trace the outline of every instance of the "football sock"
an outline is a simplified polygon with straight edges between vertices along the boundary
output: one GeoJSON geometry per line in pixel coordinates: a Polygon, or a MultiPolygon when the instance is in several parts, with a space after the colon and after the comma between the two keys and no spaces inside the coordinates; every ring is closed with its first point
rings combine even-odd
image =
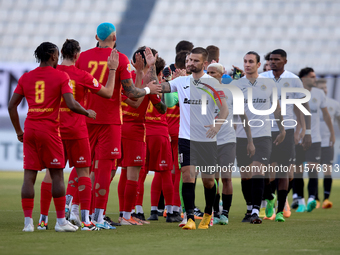
{"type": "Polygon", "coordinates": [[[277,212],[280,213],[278,212],[283,212],[284,207],[286,202],[287,196],[287,190],[278,190],[278,207],[277,212]]]}
{"type": "Polygon", "coordinates": [[[155,206],[158,207],[162,188],[162,177],[160,172],[155,172],[154,175],[151,186],[151,206],[155,206]]]}
{"type": "Polygon", "coordinates": [[[187,214],[187,218],[188,220],[191,219],[194,221],[195,221],[194,216],[194,202],[195,184],[193,183],[183,183],[182,188],[182,194],[184,203],[185,211],[187,214]]]}
{"type": "MultiPolygon", "coordinates": [[[[41,188],[40,207],[40,214],[43,215],[48,216],[50,205],[52,198],[52,183],[41,182],[41,188]]],[[[41,222],[40,220],[39,222],[41,222]]]]}
{"type": "Polygon", "coordinates": [[[143,214],[144,212],[143,211],[143,207],[140,205],[136,205],[136,213],[139,214],[139,213],[143,214]]]}
{"type": "Polygon", "coordinates": [[[165,202],[168,207],[171,206],[171,212],[169,213],[172,213],[173,192],[173,186],[171,172],[169,169],[168,171],[164,171],[160,172],[162,180],[162,189],[165,201],[165,202]]]}
{"type": "Polygon", "coordinates": [[[96,169],[95,179],[95,183],[94,187],[95,191],[95,209],[105,209],[105,206],[107,201],[110,184],[111,176],[112,165],[113,160],[98,160],[98,169],[96,169]]]}
{"type": "Polygon", "coordinates": [[[173,206],[173,212],[179,212],[180,211],[180,207],[178,206],[173,206]]]}
{"type": "Polygon", "coordinates": [[[228,213],[229,214],[232,201],[232,196],[234,195],[230,194],[226,195],[227,194],[222,194],[223,209],[222,214],[228,217],[228,213]]]}
{"type": "Polygon", "coordinates": [[[272,194],[273,192],[275,194],[277,186],[278,186],[278,179],[277,178],[275,179],[271,182],[270,182],[272,194]]]}
{"type": "MultiPolygon", "coordinates": [[[[138,183],[137,181],[127,180],[126,183],[124,195],[124,208],[123,212],[129,213],[131,217],[131,213],[132,208],[134,208],[135,199],[137,191],[138,183]]],[[[128,214],[125,214],[123,213],[123,218],[130,219],[130,217],[127,218],[128,217],[124,217],[128,214]]]]}
{"type": "Polygon", "coordinates": [[[91,185],[92,187],[91,181],[89,177],[80,177],[78,181],[79,185],[78,186],[78,190],[80,206],[81,210],[90,210],[91,198],[91,185]]]}
{"type": "Polygon", "coordinates": [[[89,210],[86,210],[82,209],[81,212],[81,221],[84,222],[86,223],[84,224],[88,224],[90,223],[89,214],[89,210]]]}
{"type": "Polygon", "coordinates": [[[72,200],[72,196],[73,198],[78,191],[78,176],[76,170],[76,168],[74,167],[71,172],[69,178],[66,192],[67,198],[66,196],[66,201],[67,205],[71,206],[72,200]]]}
{"type": "Polygon", "coordinates": [[[331,175],[326,175],[325,174],[323,183],[324,187],[324,200],[329,198],[331,190],[332,184],[332,179],[331,175]]]}
{"type": "Polygon", "coordinates": [[[309,181],[308,185],[308,189],[309,197],[312,197],[313,196],[315,200],[317,194],[317,190],[318,184],[317,186],[318,179],[316,178],[310,178],[309,181]]]}
{"type": "MultiPolygon", "coordinates": [[[[145,167],[142,167],[139,174],[138,184],[137,195],[136,206],[141,206],[143,205],[144,187],[145,180],[147,175],[147,170],[146,172],[145,167]]],[[[136,208],[137,210],[137,207],[136,208]]]]}
{"type": "Polygon", "coordinates": [[[206,204],[204,212],[210,215],[212,215],[214,202],[215,201],[216,191],[216,186],[215,183],[213,187],[209,189],[205,187],[204,186],[205,202],[206,204]]]}
{"type": "Polygon", "coordinates": [[[276,182],[275,181],[271,181],[273,182],[270,182],[267,184],[265,184],[264,189],[264,198],[270,200],[271,200],[275,197],[273,197],[273,193],[275,192],[275,188],[274,190],[272,189],[273,187],[272,183],[276,182]]]}
{"type": "Polygon", "coordinates": [[[77,204],[72,204],[71,211],[72,213],[79,216],[79,205],[77,204]]]}
{"type": "Polygon", "coordinates": [[[294,183],[294,179],[290,180],[289,181],[288,191],[287,194],[289,194],[289,193],[293,187],[294,183]]]}
{"type": "Polygon", "coordinates": [[[175,174],[172,174],[173,178],[173,202],[172,204],[179,207],[181,204],[180,196],[179,191],[180,180],[181,176],[181,172],[179,170],[175,170],[175,174]]]}
{"type": "Polygon", "coordinates": [[[66,198],[65,196],[61,196],[63,197],[53,198],[56,211],[57,217],[57,221],[60,225],[64,225],[66,224],[65,213],[65,206],[66,198]]]}
{"type": "Polygon", "coordinates": [[[185,209],[184,203],[182,189],[183,185],[182,172],[181,175],[179,187],[179,193],[181,202],[182,212],[184,213],[186,212],[185,209]]]}
{"type": "Polygon", "coordinates": [[[43,221],[44,221],[46,225],[48,222],[48,216],[42,214],[40,215],[39,224],[43,221]]]}
{"type": "Polygon", "coordinates": [[[34,205],[34,199],[32,198],[33,199],[27,198],[22,198],[21,203],[22,201],[22,206],[24,213],[25,219],[26,217],[28,218],[32,218],[32,214],[34,205]]]}
{"type": "Polygon", "coordinates": [[[220,195],[218,192],[215,196],[215,199],[213,207],[214,213],[215,216],[219,211],[219,205],[220,199],[220,195]]]}
{"type": "Polygon", "coordinates": [[[297,194],[299,198],[303,198],[304,196],[304,185],[303,174],[297,173],[296,174],[295,172],[294,177],[293,192],[297,194]]]}
{"type": "Polygon", "coordinates": [[[104,220],[104,209],[100,209],[96,208],[95,210],[94,217],[94,221],[99,222],[97,223],[102,223],[104,220]]]}
{"type": "Polygon", "coordinates": [[[251,190],[252,198],[252,206],[253,204],[252,214],[255,213],[259,214],[258,213],[258,212],[260,209],[263,194],[264,184],[264,179],[262,175],[254,175],[252,179],[252,186],[251,190]]]}
{"type": "Polygon", "coordinates": [[[164,196],[162,189],[161,191],[158,203],[158,207],[160,210],[164,210],[165,209],[164,196]]]}
{"type": "Polygon", "coordinates": [[[167,211],[167,214],[173,214],[173,206],[171,205],[166,205],[165,207],[167,211]]]}
{"type": "Polygon", "coordinates": [[[122,167],[120,177],[118,185],[118,189],[119,205],[119,211],[123,211],[124,209],[124,197],[125,189],[127,178],[127,169],[123,169],[122,167]]]}
{"type": "Polygon", "coordinates": [[[252,179],[247,179],[249,180],[241,180],[241,186],[243,195],[247,205],[247,213],[250,214],[252,209],[252,202],[251,193],[252,183],[252,179]]]}

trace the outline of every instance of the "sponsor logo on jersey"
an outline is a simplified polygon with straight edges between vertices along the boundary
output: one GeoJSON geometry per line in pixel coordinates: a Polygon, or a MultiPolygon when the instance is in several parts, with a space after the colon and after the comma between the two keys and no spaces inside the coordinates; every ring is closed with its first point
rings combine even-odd
{"type": "MultiPolygon", "coordinates": [[[[186,104],[201,105],[202,105],[202,101],[201,99],[197,100],[191,100],[187,98],[185,98],[183,103],[186,104]]],[[[207,101],[207,105],[209,103],[208,99],[207,101]]]]}
{"type": "Polygon", "coordinates": [[[135,158],[134,162],[142,162],[141,156],[136,156],[136,160],[135,158]]]}
{"type": "Polygon", "coordinates": [[[189,88],[189,86],[185,86],[185,87],[182,88],[185,89],[189,88]]]}
{"type": "Polygon", "coordinates": [[[73,89],[72,84],[70,79],[68,83],[68,84],[71,89],[73,89]]]}
{"type": "Polygon", "coordinates": [[[131,66],[131,64],[128,64],[127,67],[127,71],[130,72],[132,71],[131,66]]]}
{"type": "Polygon", "coordinates": [[[287,82],[282,85],[285,87],[289,87],[291,85],[287,82]]]}
{"type": "Polygon", "coordinates": [[[267,89],[266,85],[262,85],[261,88],[262,90],[266,90],[267,89]]]}
{"type": "Polygon", "coordinates": [[[99,87],[99,83],[98,82],[94,77],[93,82],[93,86],[95,87],[99,87]]]}
{"type": "Polygon", "coordinates": [[[77,163],[86,163],[86,161],[84,157],[82,155],[81,157],[80,155],[79,160],[77,160],[77,163]]]}
{"type": "Polygon", "coordinates": [[[60,165],[60,163],[56,157],[55,159],[54,157],[53,162],[50,163],[53,165],[60,165]]]}
{"type": "Polygon", "coordinates": [[[160,164],[160,166],[168,166],[168,165],[165,160],[162,160],[160,164]]]}
{"type": "Polygon", "coordinates": [[[117,147],[115,147],[113,152],[111,152],[111,155],[118,155],[119,153],[119,151],[117,147]]]}
{"type": "Polygon", "coordinates": [[[312,101],[313,103],[317,103],[317,99],[315,98],[313,98],[312,101]]]}

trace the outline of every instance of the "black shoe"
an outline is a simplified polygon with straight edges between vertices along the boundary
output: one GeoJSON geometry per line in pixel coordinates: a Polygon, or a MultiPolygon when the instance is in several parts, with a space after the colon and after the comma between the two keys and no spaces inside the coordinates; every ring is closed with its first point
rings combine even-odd
{"type": "Polygon", "coordinates": [[[194,215],[198,217],[203,217],[204,213],[200,211],[200,209],[196,207],[194,209],[194,215]]]}
{"type": "Polygon", "coordinates": [[[173,214],[174,222],[181,222],[183,220],[179,212],[174,212],[173,214]]]}
{"type": "Polygon", "coordinates": [[[174,220],[173,214],[167,213],[166,220],[167,224],[168,223],[176,222],[174,220]]]}
{"type": "Polygon", "coordinates": [[[163,217],[164,210],[158,209],[157,211],[157,215],[161,217],[162,215],[163,217]]]}
{"type": "Polygon", "coordinates": [[[151,211],[151,215],[150,216],[147,220],[158,220],[158,216],[157,211],[151,211]]]}
{"type": "Polygon", "coordinates": [[[251,215],[246,213],[244,218],[243,218],[242,222],[250,222],[251,215]]]}
{"type": "Polygon", "coordinates": [[[293,199],[293,201],[291,205],[292,210],[293,209],[297,209],[299,205],[299,199],[293,199]]]}
{"type": "Polygon", "coordinates": [[[144,213],[139,213],[135,215],[137,216],[136,217],[140,219],[141,220],[145,221],[146,220],[145,217],[144,213]]]}
{"type": "Polygon", "coordinates": [[[262,224],[262,219],[255,213],[253,213],[250,218],[250,223],[253,224],[262,224]]]}
{"type": "Polygon", "coordinates": [[[121,226],[121,224],[119,223],[114,222],[109,218],[111,217],[105,216],[104,219],[106,221],[112,226],[121,226]]]}

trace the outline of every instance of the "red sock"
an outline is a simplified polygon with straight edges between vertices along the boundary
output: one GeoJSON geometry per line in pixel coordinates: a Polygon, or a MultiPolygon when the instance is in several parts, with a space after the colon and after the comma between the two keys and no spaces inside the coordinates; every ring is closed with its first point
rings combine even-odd
{"type": "Polygon", "coordinates": [[[98,160],[98,168],[96,172],[97,173],[95,177],[95,182],[94,186],[96,199],[95,200],[95,208],[101,209],[105,209],[105,206],[107,202],[108,195],[110,183],[112,166],[112,161],[114,160],[98,160]]]}
{"type": "Polygon", "coordinates": [[[78,191],[78,176],[76,170],[76,168],[74,167],[71,172],[69,178],[66,193],[66,195],[70,195],[74,197],[75,197],[75,195],[78,191]]]}
{"type": "Polygon", "coordinates": [[[28,217],[32,218],[32,214],[34,205],[34,198],[30,199],[31,198],[22,198],[21,203],[22,201],[22,207],[24,212],[24,216],[27,217],[28,217]]]}
{"type": "Polygon", "coordinates": [[[164,171],[160,172],[162,177],[162,189],[166,205],[172,205],[173,199],[173,188],[171,172],[169,169],[168,171],[164,171]]]}
{"type": "Polygon", "coordinates": [[[173,184],[173,201],[172,205],[180,207],[181,205],[179,190],[180,179],[181,177],[181,172],[179,170],[175,170],[175,174],[172,174],[172,177],[176,177],[172,179],[174,180],[173,184]]]}
{"type": "Polygon", "coordinates": [[[61,196],[63,197],[53,198],[56,211],[57,217],[58,218],[64,218],[65,216],[65,208],[66,198],[65,196],[61,196]]]}
{"type": "Polygon", "coordinates": [[[48,212],[50,207],[50,205],[52,198],[52,183],[41,182],[41,189],[40,206],[40,214],[47,216],[48,216],[48,212]]]}
{"type": "Polygon", "coordinates": [[[124,210],[122,210],[129,213],[134,206],[135,199],[137,191],[138,183],[137,181],[127,180],[126,183],[125,187],[124,200],[124,210]]]}
{"type": "Polygon", "coordinates": [[[123,169],[122,167],[120,177],[117,190],[118,188],[119,205],[119,210],[120,212],[124,211],[124,198],[125,188],[127,180],[127,169],[123,169]]]}
{"type": "Polygon", "coordinates": [[[95,192],[93,187],[91,190],[91,201],[90,214],[93,214],[95,209],[95,192]]]}
{"type": "Polygon", "coordinates": [[[112,176],[110,179],[110,182],[107,194],[105,206],[104,211],[104,215],[106,215],[106,212],[108,201],[109,196],[110,192],[110,186],[112,182],[113,178],[112,176]]]}
{"type": "Polygon", "coordinates": [[[161,172],[155,172],[153,180],[151,186],[151,206],[158,206],[158,204],[162,188],[162,179],[161,172]]]}
{"type": "Polygon", "coordinates": [[[136,201],[135,205],[141,205],[142,207],[143,203],[144,189],[144,185],[147,174],[148,171],[144,168],[146,167],[142,167],[140,172],[139,175],[138,185],[137,192],[136,201]]]}
{"type": "Polygon", "coordinates": [[[81,210],[90,210],[91,198],[91,185],[92,187],[91,181],[89,177],[79,177],[78,183],[80,184],[78,186],[79,192],[77,192],[79,195],[80,206],[81,210]]]}

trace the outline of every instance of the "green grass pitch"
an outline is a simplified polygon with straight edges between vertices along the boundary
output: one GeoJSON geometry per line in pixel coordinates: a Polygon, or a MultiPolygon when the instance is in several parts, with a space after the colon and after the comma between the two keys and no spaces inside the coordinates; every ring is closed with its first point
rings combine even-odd
{"type": "MultiPolygon", "coordinates": [[[[241,192],[240,179],[233,179],[234,193],[228,226],[214,226],[207,230],[184,231],[180,229],[176,223],[165,223],[165,218],[160,218],[158,222],[153,222],[149,225],[137,226],[121,226],[114,230],[105,230],[93,232],[59,233],[54,232],[55,216],[53,201],[51,205],[49,219],[49,230],[45,231],[36,230],[32,233],[22,233],[24,216],[21,208],[20,193],[23,176],[23,172],[0,172],[0,254],[136,254],[234,254],[340,254],[340,180],[333,180],[331,199],[334,205],[332,209],[317,209],[310,213],[300,213],[292,212],[292,216],[283,223],[264,221],[262,225],[253,225],[241,222],[245,212],[245,203],[241,192]]],[[[120,176],[116,176],[112,181],[107,213],[115,222],[118,218],[118,208],[117,185],[120,176]]],[[[44,173],[39,173],[35,187],[36,195],[33,216],[35,227],[39,219],[40,186],[44,173]]],[[[144,211],[149,217],[150,209],[150,184],[153,176],[148,176],[145,184],[144,211]]],[[[196,205],[204,210],[204,198],[202,184],[198,179],[196,193],[196,205]]],[[[322,180],[320,180],[319,187],[320,198],[323,198],[322,180]]],[[[66,181],[69,174],[65,174],[66,181]]]]}

